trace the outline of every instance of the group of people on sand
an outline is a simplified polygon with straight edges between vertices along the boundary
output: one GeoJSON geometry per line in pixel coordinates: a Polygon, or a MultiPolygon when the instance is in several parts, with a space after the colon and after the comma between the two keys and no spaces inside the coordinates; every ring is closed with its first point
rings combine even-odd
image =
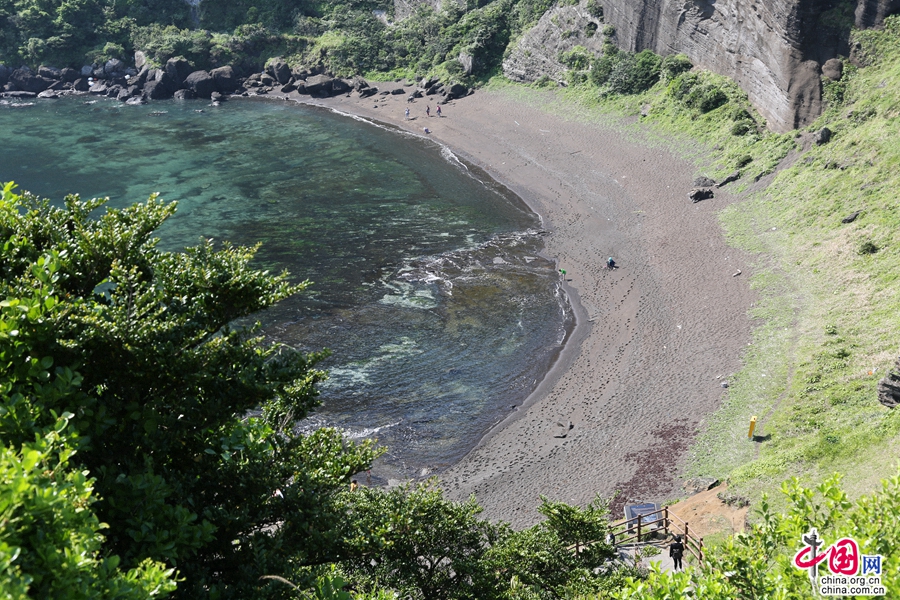
{"type": "MultiPolygon", "coordinates": [[[[439,118],[443,117],[441,108],[439,104],[436,108],[436,116],[439,118]]],[[[405,110],[405,119],[408,120],[410,119],[410,109],[408,106],[405,110]]],[[[430,105],[426,105],[426,117],[431,117],[431,110],[430,105]]],[[[431,132],[429,128],[425,126],[424,131],[426,134],[430,134],[431,132]]]]}
{"type": "MultiPolygon", "coordinates": [[[[438,105],[436,108],[436,116],[439,118],[443,116],[441,107],[438,105]]],[[[408,121],[410,118],[410,109],[408,106],[405,110],[405,117],[408,121]]],[[[426,105],[426,117],[431,117],[431,112],[430,105],[426,105]]]]}

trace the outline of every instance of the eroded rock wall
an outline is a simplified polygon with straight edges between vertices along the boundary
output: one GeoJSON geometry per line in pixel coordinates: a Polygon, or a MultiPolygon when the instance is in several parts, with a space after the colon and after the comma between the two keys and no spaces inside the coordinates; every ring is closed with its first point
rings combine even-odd
{"type": "Polygon", "coordinates": [[[535,26],[524,34],[516,47],[503,62],[504,75],[511,80],[519,82],[533,82],[544,76],[556,82],[564,82],[567,67],[560,62],[560,54],[569,51],[576,46],[582,46],[598,55],[602,53],[603,37],[599,30],[603,27],[602,20],[590,14],[582,1],[581,5],[567,5],[554,7],[547,11],[535,26]]]}
{"type": "MultiPolygon", "coordinates": [[[[694,64],[735,79],[775,131],[785,131],[811,123],[821,112],[821,65],[830,58],[848,54],[848,37],[852,26],[869,27],[879,24],[885,16],[900,9],[900,0],[601,0],[605,22],[616,27],[615,42],[623,49],[637,51],[647,48],[661,54],[685,53],[694,64]]],[[[546,15],[537,26],[521,39],[521,54],[503,67],[513,79],[523,80],[521,73],[527,70],[524,54],[546,56],[551,62],[558,53],[574,46],[579,40],[552,35],[553,21],[546,15]]],[[[571,7],[569,12],[585,15],[581,7],[571,7]]]]}

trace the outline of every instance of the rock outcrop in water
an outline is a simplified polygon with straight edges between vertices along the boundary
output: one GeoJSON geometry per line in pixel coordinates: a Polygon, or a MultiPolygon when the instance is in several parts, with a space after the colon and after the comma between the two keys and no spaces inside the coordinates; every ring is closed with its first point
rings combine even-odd
{"type": "MultiPolygon", "coordinates": [[[[848,38],[851,26],[868,27],[880,24],[886,16],[900,8],[900,0],[859,0],[852,2],[820,0],[596,0],[603,8],[603,22],[615,28],[615,41],[620,48],[631,51],[650,49],[660,54],[685,53],[695,65],[735,79],[775,131],[783,131],[809,124],[821,113],[821,83],[822,67],[837,55],[849,55],[848,38]]],[[[546,13],[535,27],[525,35],[504,63],[504,73],[516,81],[536,81],[543,73],[553,77],[560,70],[559,53],[580,45],[591,48],[591,39],[584,39],[585,24],[591,19],[583,3],[579,6],[558,7],[546,13]]],[[[826,70],[830,76],[836,74],[837,65],[832,61],[826,70]]]]}

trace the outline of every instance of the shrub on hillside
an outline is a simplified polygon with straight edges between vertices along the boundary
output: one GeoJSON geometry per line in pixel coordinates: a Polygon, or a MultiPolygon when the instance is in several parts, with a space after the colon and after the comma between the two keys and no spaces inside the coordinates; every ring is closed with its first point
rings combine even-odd
{"type": "Polygon", "coordinates": [[[645,50],[636,54],[621,51],[613,48],[607,48],[602,56],[593,61],[589,78],[594,85],[602,87],[605,93],[626,94],[633,94],[645,91],[659,81],[661,58],[650,50],[645,50]]]}
{"type": "Polygon", "coordinates": [[[700,73],[687,72],[678,76],[669,84],[668,91],[671,96],[685,105],[702,113],[706,113],[716,109],[728,102],[728,97],[722,89],[713,82],[708,80],[700,73]]]}
{"type": "Polygon", "coordinates": [[[676,54],[667,56],[663,58],[660,67],[660,71],[661,79],[665,82],[669,82],[679,75],[691,70],[693,66],[688,57],[682,54],[676,54]]]}
{"type": "Polygon", "coordinates": [[[584,70],[590,67],[593,56],[585,47],[578,45],[567,52],[561,52],[558,57],[559,61],[570,69],[577,70],[584,70]]]}

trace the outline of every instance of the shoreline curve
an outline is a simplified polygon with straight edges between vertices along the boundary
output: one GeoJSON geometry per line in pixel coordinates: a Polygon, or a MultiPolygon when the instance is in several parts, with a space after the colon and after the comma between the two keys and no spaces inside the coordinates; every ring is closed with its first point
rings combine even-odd
{"type": "Polygon", "coordinates": [[[705,417],[720,406],[724,393],[720,380],[739,369],[741,356],[750,339],[751,325],[747,313],[755,297],[746,277],[731,277],[735,269],[750,274],[746,254],[727,246],[716,214],[736,199],[718,189],[714,199],[692,205],[687,198],[695,165],[639,138],[631,129],[541,109],[502,92],[481,91],[443,106],[444,118],[425,117],[426,97],[408,105],[405,95],[314,99],[294,93],[268,96],[326,108],[394,127],[417,136],[426,123],[431,137],[517,195],[538,215],[547,231],[543,253],[568,272],[563,285],[575,319],[574,328],[548,371],[523,404],[485,433],[477,445],[439,477],[449,498],[462,500],[474,493],[487,518],[523,527],[538,521],[539,496],[584,505],[598,495],[614,498],[614,515],[625,502],[668,500],[680,496],[679,474],[705,417]],[[614,256],[621,267],[613,272],[605,269],[605,256],[614,256]],[[407,106],[416,112],[411,120],[403,115],[407,106]]]}

